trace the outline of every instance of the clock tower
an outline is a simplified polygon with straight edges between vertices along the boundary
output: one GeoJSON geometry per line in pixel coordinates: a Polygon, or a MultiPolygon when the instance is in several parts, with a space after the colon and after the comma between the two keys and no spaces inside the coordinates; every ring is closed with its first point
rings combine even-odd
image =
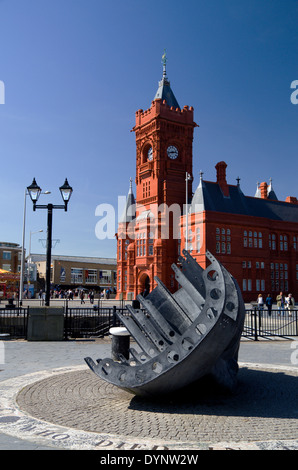
{"type": "Polygon", "coordinates": [[[136,122],[132,130],[135,134],[136,142],[136,215],[134,222],[134,240],[130,239],[130,244],[127,251],[127,264],[126,268],[127,290],[124,299],[129,291],[134,299],[141,292],[152,290],[156,285],[155,276],[157,276],[170,291],[175,291],[177,287],[171,265],[177,262],[180,244],[180,224],[186,201],[186,184],[188,196],[192,197],[191,182],[192,178],[193,158],[192,154],[193,132],[196,125],[193,119],[193,108],[188,106],[180,107],[171,88],[166,72],[166,58],[164,53],[163,58],[163,75],[154,98],[149,109],[145,111],[139,109],[136,113],[136,122]],[[191,176],[186,180],[186,174],[191,176]]]}

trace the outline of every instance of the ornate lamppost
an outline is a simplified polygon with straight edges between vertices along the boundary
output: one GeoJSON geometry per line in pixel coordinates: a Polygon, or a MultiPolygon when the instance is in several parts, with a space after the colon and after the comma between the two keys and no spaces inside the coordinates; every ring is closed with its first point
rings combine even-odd
{"type": "Polygon", "coordinates": [[[33,203],[33,212],[37,209],[45,209],[48,211],[47,222],[47,237],[46,260],[46,275],[45,298],[45,305],[49,307],[50,301],[50,283],[51,261],[52,235],[52,218],[54,209],[63,209],[67,212],[67,208],[73,189],[69,184],[66,177],[64,184],[59,188],[62,198],[64,202],[64,205],[55,205],[51,204],[43,205],[38,205],[37,202],[42,190],[41,189],[36,182],[34,177],[32,184],[27,187],[28,193],[33,203]]]}

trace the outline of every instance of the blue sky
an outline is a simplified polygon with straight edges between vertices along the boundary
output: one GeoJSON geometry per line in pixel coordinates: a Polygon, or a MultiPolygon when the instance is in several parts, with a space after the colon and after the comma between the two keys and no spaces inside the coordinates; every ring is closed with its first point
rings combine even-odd
{"type": "MultiPolygon", "coordinates": [[[[215,164],[223,159],[228,164],[227,177],[229,183],[235,184],[238,176],[244,194],[254,196],[257,182],[273,180],[273,186],[279,199],[298,195],[297,181],[298,169],[297,148],[298,106],[291,103],[291,83],[298,78],[298,0],[170,0],[0,0],[0,79],[5,85],[5,104],[0,104],[0,150],[1,166],[0,205],[0,241],[22,243],[22,226],[25,189],[35,178],[44,191],[49,190],[53,194],[40,196],[40,203],[61,203],[59,189],[66,176],[74,191],[67,212],[55,210],[53,221],[53,239],[60,240],[52,254],[115,257],[115,240],[97,240],[95,233],[96,222],[95,209],[101,203],[116,205],[118,196],[128,194],[130,176],[135,177],[135,137],[131,130],[134,125],[136,110],[149,108],[162,76],[161,55],[167,50],[167,75],[180,106],[194,106],[195,120],[200,127],[195,130],[193,149],[194,161],[194,191],[198,183],[200,170],[204,171],[204,179],[215,181],[215,164]]],[[[32,235],[32,253],[46,252],[39,239],[46,237],[46,210],[32,211],[32,203],[27,197],[26,244],[28,249],[29,233],[43,229],[45,233],[32,235]]]]}

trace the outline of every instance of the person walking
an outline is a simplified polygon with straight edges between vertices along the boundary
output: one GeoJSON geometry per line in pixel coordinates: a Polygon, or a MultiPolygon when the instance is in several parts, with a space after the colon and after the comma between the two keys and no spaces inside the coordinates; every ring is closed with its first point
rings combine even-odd
{"type": "Polygon", "coordinates": [[[264,302],[262,294],[259,294],[257,300],[258,310],[260,311],[260,315],[262,314],[264,306],[264,302]]]}
{"type": "Polygon", "coordinates": [[[81,290],[80,296],[81,302],[82,305],[84,303],[85,305],[84,296],[84,292],[85,291],[81,290]]]}
{"type": "Polygon", "coordinates": [[[265,302],[266,305],[268,310],[268,315],[270,318],[272,309],[273,301],[273,300],[270,294],[268,294],[266,299],[265,302]]]}
{"type": "Polygon", "coordinates": [[[292,312],[294,309],[295,305],[295,301],[291,293],[289,293],[287,300],[287,307],[289,312],[289,316],[292,316],[292,312]]]}
{"type": "Polygon", "coordinates": [[[283,307],[284,309],[284,301],[283,292],[280,292],[279,296],[278,294],[276,298],[277,304],[277,309],[281,312],[277,314],[279,315],[284,313],[283,307]]]}

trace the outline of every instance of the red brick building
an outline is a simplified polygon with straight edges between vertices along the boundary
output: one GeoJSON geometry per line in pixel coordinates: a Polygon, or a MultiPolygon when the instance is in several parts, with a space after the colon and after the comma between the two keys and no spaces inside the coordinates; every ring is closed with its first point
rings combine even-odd
{"type": "Polygon", "coordinates": [[[185,248],[185,232],[187,227],[189,234],[187,248],[202,266],[206,266],[206,249],[215,255],[238,281],[245,301],[255,300],[259,293],[276,295],[279,291],[298,293],[298,200],[291,196],[284,202],[278,200],[271,184],[261,183],[254,198],[245,196],[241,190],[239,179],[236,185],[227,184],[226,175],[226,162],[219,162],[216,166],[216,182],[204,182],[202,173],[199,185],[192,198],[192,146],[194,129],[198,125],[194,122],[193,107],[180,107],[171,89],[164,64],[163,76],[150,108],[145,111],[141,109],[136,112],[136,122],[133,129],[136,137],[136,199],[130,186],[125,210],[119,222],[117,237],[117,287],[118,297],[135,298],[138,293],[153,289],[156,285],[155,275],[172,292],[178,288],[171,265],[177,263],[181,249],[185,248]],[[185,208],[189,211],[186,223],[185,208]]]}
{"type": "MultiPolygon", "coordinates": [[[[210,251],[229,271],[236,279],[242,291],[244,300],[248,302],[256,299],[259,293],[266,295],[270,292],[274,299],[279,292],[298,294],[298,200],[294,197],[290,197],[283,201],[278,200],[271,184],[261,183],[254,197],[245,196],[241,190],[239,178],[236,185],[228,184],[226,178],[226,162],[221,162],[216,165],[217,174],[216,182],[204,181],[201,174],[201,181],[193,197],[189,213],[189,234],[188,249],[202,266],[206,266],[206,250],[210,251]]],[[[182,226],[186,225],[184,216],[182,226]]],[[[185,246],[184,238],[181,246],[185,246]]]]}

